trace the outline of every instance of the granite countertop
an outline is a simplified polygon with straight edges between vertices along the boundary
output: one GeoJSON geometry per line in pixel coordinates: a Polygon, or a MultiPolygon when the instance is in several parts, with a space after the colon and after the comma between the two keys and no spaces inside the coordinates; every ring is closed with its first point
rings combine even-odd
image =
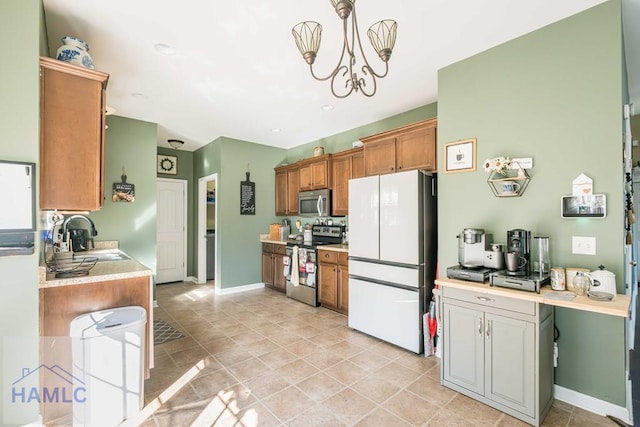
{"type": "Polygon", "coordinates": [[[90,282],[96,282],[146,276],[151,276],[153,272],[150,268],[142,264],[128,255],[124,252],[115,248],[107,248],[103,249],[97,249],[81,252],[75,254],[77,258],[96,256],[104,256],[109,254],[116,255],[124,255],[130,259],[120,260],[99,260],[89,271],[89,275],[64,278],[55,278],[55,272],[48,272],[45,264],[41,264],[39,268],[39,287],[43,288],[82,284],[90,282]]]}

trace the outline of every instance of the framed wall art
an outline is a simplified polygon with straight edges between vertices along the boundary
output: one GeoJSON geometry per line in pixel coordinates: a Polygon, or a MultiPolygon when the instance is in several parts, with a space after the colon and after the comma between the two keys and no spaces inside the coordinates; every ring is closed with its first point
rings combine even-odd
{"type": "Polygon", "coordinates": [[[476,170],[476,138],[457,141],[445,144],[444,149],[444,157],[445,173],[462,172],[467,172],[476,170]]]}
{"type": "Polygon", "coordinates": [[[177,157],[168,155],[157,155],[157,173],[177,175],[177,157]]]}

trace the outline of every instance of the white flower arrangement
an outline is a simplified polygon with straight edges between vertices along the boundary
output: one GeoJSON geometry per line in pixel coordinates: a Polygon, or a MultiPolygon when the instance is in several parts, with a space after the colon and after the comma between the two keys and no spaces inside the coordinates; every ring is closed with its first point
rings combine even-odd
{"type": "Polygon", "coordinates": [[[508,170],[510,170],[512,161],[509,157],[500,156],[492,159],[485,160],[484,165],[484,169],[486,173],[495,172],[501,175],[506,175],[508,170]]]}

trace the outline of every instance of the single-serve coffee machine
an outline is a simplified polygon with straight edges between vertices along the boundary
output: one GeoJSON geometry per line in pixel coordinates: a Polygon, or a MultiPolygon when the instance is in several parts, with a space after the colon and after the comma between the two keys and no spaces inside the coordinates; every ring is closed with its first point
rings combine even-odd
{"type": "Polygon", "coordinates": [[[522,229],[515,229],[507,231],[507,246],[505,254],[505,263],[508,275],[515,276],[529,276],[531,271],[530,246],[530,242],[531,236],[530,231],[522,229]]]}
{"type": "Polygon", "coordinates": [[[458,241],[458,261],[461,266],[469,268],[483,267],[485,264],[485,251],[488,250],[492,240],[492,235],[484,232],[484,229],[472,228],[465,228],[462,233],[457,235],[458,241]]]}

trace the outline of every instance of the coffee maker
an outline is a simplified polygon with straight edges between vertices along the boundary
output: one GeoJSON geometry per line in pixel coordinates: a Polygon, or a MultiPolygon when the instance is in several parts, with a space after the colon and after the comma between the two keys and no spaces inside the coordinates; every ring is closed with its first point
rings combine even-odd
{"type": "Polygon", "coordinates": [[[485,260],[485,251],[492,242],[492,234],[488,234],[484,232],[484,229],[470,228],[465,228],[462,233],[456,236],[458,239],[458,261],[461,266],[469,268],[483,267],[485,260]]]}
{"type": "Polygon", "coordinates": [[[531,236],[530,231],[522,229],[515,229],[507,231],[507,247],[506,252],[513,252],[517,253],[520,259],[524,259],[515,270],[507,270],[507,274],[513,276],[529,276],[531,272],[530,243],[531,236]]]}

